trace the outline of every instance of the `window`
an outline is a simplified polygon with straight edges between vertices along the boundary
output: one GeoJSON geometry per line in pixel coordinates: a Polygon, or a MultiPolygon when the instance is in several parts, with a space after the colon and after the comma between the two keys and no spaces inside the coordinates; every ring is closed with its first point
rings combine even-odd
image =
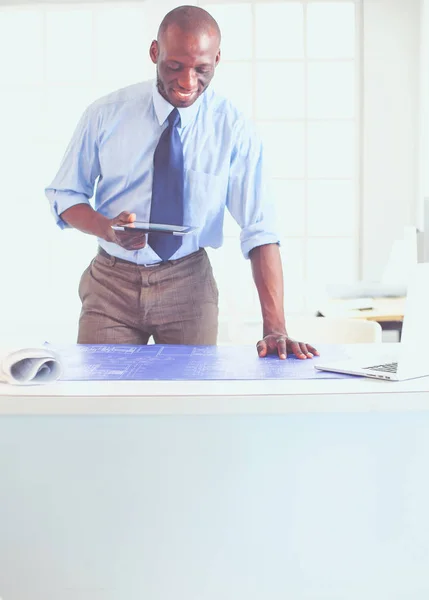
{"type": "MultiPolygon", "coordinates": [[[[309,1],[292,1],[202,4],[218,19],[223,33],[222,60],[212,85],[232,99],[248,116],[254,119],[265,143],[272,177],[272,192],[276,202],[285,275],[286,312],[305,311],[307,290],[331,280],[347,280],[357,276],[358,220],[358,115],[356,3],[352,1],[309,1]]],[[[3,260],[3,281],[10,281],[0,301],[2,327],[21,325],[38,335],[46,334],[58,340],[58,331],[63,331],[65,340],[74,341],[80,305],[77,292],[80,275],[95,252],[95,239],[73,231],[61,232],[55,228],[43,190],[53,177],[78,120],[87,105],[100,96],[119,87],[152,77],[154,73],[147,51],[164,13],[180,3],[166,3],[136,2],[25,5],[0,8],[0,53],[9,58],[0,62],[1,143],[3,212],[12,223],[18,216],[20,225],[3,229],[1,245],[3,260]]],[[[224,248],[210,253],[220,288],[221,319],[247,318],[257,321],[261,314],[248,263],[241,257],[236,224],[227,215],[224,248]]]]}
{"type": "MultiPolygon", "coordinates": [[[[327,282],[350,281],[358,276],[359,219],[358,182],[359,72],[356,47],[358,38],[356,12],[359,4],[350,1],[314,2],[278,2],[220,3],[202,4],[218,20],[223,34],[222,59],[217,71],[214,86],[237,103],[244,113],[254,119],[265,144],[278,217],[285,282],[285,312],[301,312],[311,308],[312,295],[322,290],[327,282]]],[[[260,318],[259,306],[249,270],[244,269],[237,242],[238,230],[229,223],[224,248],[211,254],[220,285],[222,308],[226,316],[235,315],[252,320],[260,318]],[[241,291],[231,295],[231,290],[241,291]]]]}

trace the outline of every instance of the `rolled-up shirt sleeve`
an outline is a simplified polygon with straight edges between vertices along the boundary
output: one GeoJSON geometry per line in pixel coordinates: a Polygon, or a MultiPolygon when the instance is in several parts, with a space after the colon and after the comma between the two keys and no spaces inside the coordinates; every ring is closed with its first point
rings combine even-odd
{"type": "Polygon", "coordinates": [[[62,220],[61,213],[75,205],[84,203],[89,204],[94,192],[95,181],[100,174],[100,169],[98,149],[98,125],[97,112],[92,104],[84,113],[79,122],[64,155],[58,172],[51,184],[45,189],[45,193],[50,203],[51,209],[57,224],[61,229],[69,226],[62,220]]]}
{"type": "Polygon", "coordinates": [[[276,221],[273,198],[270,189],[270,184],[266,169],[264,153],[262,143],[250,123],[242,121],[239,126],[239,130],[235,136],[236,142],[232,153],[229,178],[227,201],[227,207],[233,217],[241,228],[240,240],[242,252],[245,258],[249,258],[249,253],[254,247],[272,243],[279,243],[279,237],[276,231],[276,221]]]}

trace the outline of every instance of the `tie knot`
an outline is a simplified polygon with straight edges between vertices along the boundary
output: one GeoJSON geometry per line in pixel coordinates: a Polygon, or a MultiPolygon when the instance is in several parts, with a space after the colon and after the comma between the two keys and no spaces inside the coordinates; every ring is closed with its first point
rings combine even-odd
{"type": "Polygon", "coordinates": [[[179,109],[175,108],[174,109],[170,114],[168,117],[169,126],[172,127],[179,127],[181,123],[180,115],[178,110],[179,109]]]}

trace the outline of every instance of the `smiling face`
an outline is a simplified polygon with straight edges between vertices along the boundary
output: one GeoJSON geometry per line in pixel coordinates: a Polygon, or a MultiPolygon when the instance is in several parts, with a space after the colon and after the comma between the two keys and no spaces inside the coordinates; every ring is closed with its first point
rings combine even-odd
{"type": "Polygon", "coordinates": [[[172,25],[159,37],[158,41],[153,41],[150,48],[150,55],[152,60],[157,66],[157,83],[160,94],[171,104],[178,108],[190,107],[209,85],[214,75],[215,69],[220,60],[219,37],[216,32],[209,29],[198,32],[189,32],[181,30],[178,26],[172,25]]]}

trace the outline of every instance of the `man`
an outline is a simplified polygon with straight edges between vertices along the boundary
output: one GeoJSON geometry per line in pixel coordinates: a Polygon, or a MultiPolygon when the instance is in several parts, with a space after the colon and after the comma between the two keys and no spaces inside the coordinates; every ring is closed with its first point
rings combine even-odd
{"type": "Polygon", "coordinates": [[[115,92],[94,103],[85,111],[54,180],[46,190],[57,224],[63,228],[68,226],[98,237],[100,251],[82,276],[79,291],[82,302],[78,343],[146,344],[152,334],[156,343],[195,344],[215,344],[217,339],[218,293],[205,248],[221,246],[224,211],[226,206],[242,228],[241,245],[244,256],[250,258],[263,316],[263,339],[256,344],[260,356],[275,352],[283,359],[291,352],[300,358],[311,358],[317,351],[311,346],[297,342],[288,337],[284,321],[282,267],[269,199],[266,195],[263,150],[251,126],[230,103],[208,88],[220,59],[220,31],[216,22],[203,8],[183,6],[169,12],[160,25],[157,40],[151,43],[150,56],[157,70],[156,82],[144,82],[115,92]],[[114,230],[111,226],[129,224],[135,221],[197,226],[197,233],[180,238],[168,235],[114,230]],[[89,205],[98,178],[94,209],[89,205]]]}

